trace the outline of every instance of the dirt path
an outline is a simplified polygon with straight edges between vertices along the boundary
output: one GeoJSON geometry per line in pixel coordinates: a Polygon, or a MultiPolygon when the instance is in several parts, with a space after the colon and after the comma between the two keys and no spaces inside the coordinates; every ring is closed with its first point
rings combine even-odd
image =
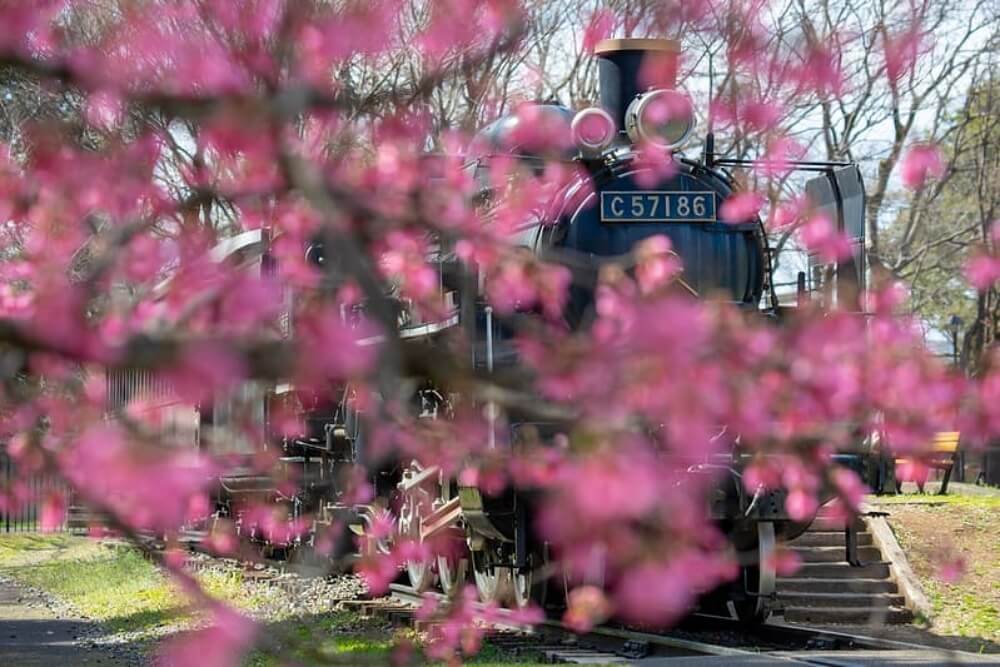
{"type": "Polygon", "coordinates": [[[0,665],[31,667],[68,667],[73,666],[96,667],[120,667],[127,664],[116,659],[108,650],[91,646],[85,638],[94,624],[84,620],[58,617],[34,598],[31,593],[7,581],[0,580],[0,665]]]}

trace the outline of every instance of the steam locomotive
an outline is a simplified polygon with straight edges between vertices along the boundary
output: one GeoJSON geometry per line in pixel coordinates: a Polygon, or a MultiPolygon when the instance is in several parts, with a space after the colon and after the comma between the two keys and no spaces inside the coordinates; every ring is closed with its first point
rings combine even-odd
{"type": "MultiPolygon", "coordinates": [[[[652,61],[660,72],[675,70],[679,47],[674,41],[653,39],[614,39],[598,44],[601,106],[576,112],[550,105],[531,114],[562,118],[570,126],[575,144],[574,159],[584,166],[585,174],[564,189],[544,219],[520,232],[517,242],[541,256],[551,253],[585,258],[597,264],[626,254],[653,235],[666,235],[684,264],[682,281],[695,295],[720,295],[748,310],[761,311],[780,319],[787,309],[776,297],[767,234],[759,217],[737,222],[720,220],[721,205],[739,190],[726,169],[752,166],[753,162],[721,158],[714,154],[714,138],[708,134],[701,159],[688,159],[677,153],[694,131],[692,104],[673,86],[651,90],[642,86],[643,68],[652,61]],[[670,176],[657,176],[637,158],[639,146],[665,151],[676,164],[670,176]]],[[[498,496],[435,475],[435,470],[405,469],[398,487],[403,494],[401,525],[405,534],[429,540],[450,527],[461,526],[468,549],[466,557],[440,556],[435,565],[440,586],[449,594],[470,568],[482,599],[523,605],[539,595],[538,574],[544,564],[546,548],[532,532],[531,499],[512,490],[498,496]],[[430,511],[419,513],[415,508],[431,498],[430,511]]],[[[744,462],[737,449],[728,456],[693,467],[690,474],[725,471],[711,503],[711,516],[738,551],[754,553],[734,585],[714,594],[727,612],[744,621],[761,621],[771,612],[776,576],[772,555],[779,541],[795,538],[810,523],[788,517],[782,491],[746,493],[739,473],[744,462]]],[[[819,174],[806,185],[812,200],[854,240],[853,256],[832,266],[813,261],[812,275],[798,275],[799,299],[808,281],[823,277],[828,303],[851,308],[864,282],[863,185],[856,165],[841,163],[798,162],[792,168],[819,174]]],[[[484,301],[475,331],[481,362],[492,370],[500,363],[517,364],[502,327],[496,326],[484,301]]],[[[478,158],[481,169],[491,152],[518,152],[515,138],[524,115],[510,114],[485,127],[472,145],[487,147],[478,158]]],[[[564,318],[574,328],[585,326],[593,304],[593,288],[574,284],[564,318]]],[[[427,563],[408,563],[410,584],[423,591],[433,585],[434,573],[427,563]]],[[[868,461],[855,452],[837,456],[838,461],[868,476],[868,461]]],[[[517,416],[507,415],[510,430],[518,429],[517,416]]]]}
{"type": "MultiPolygon", "coordinates": [[[[764,312],[779,319],[787,308],[777,298],[767,233],[759,217],[733,223],[720,220],[721,205],[739,190],[729,170],[753,166],[753,162],[717,156],[712,135],[705,136],[703,155],[691,160],[679,153],[696,128],[693,105],[669,78],[653,90],[644,86],[644,67],[655,61],[659,72],[676,72],[679,44],[662,39],[614,39],[601,42],[594,51],[599,61],[600,106],[575,112],[557,105],[538,105],[531,116],[566,126],[575,143],[564,158],[580,164],[584,173],[563,188],[544,218],[522,228],[514,242],[542,256],[552,253],[582,257],[595,264],[630,253],[644,239],[665,234],[684,264],[682,280],[695,295],[721,295],[748,310],[764,312]],[[669,176],[658,176],[638,158],[640,147],[663,151],[675,164],[669,176]]],[[[474,485],[460,485],[437,469],[414,462],[395,462],[372,472],[377,501],[362,506],[343,499],[332,480],[364,456],[364,420],[351,405],[349,387],[341,387],[336,395],[318,397],[306,410],[307,433],[282,441],[281,465],[298,469],[299,491],[279,498],[267,480],[235,471],[221,479],[220,512],[238,520],[239,499],[252,496],[283,503],[323,524],[348,516],[362,535],[388,507],[398,519],[398,534],[416,540],[450,539],[459,547],[432,562],[410,561],[405,569],[412,587],[423,592],[436,584],[451,594],[471,575],[483,600],[524,605],[537,595],[539,573],[545,564],[545,546],[532,531],[531,500],[513,489],[493,496],[474,485]]],[[[740,476],[742,458],[736,450],[724,459],[704,463],[725,473],[712,499],[711,515],[738,551],[756,553],[733,586],[719,593],[730,613],[745,621],[766,618],[774,600],[775,573],[772,555],[779,541],[793,538],[809,524],[789,518],[781,491],[746,492],[740,476]]],[[[818,263],[797,277],[800,294],[810,282],[822,282],[828,302],[842,306],[855,302],[864,282],[863,185],[856,165],[846,163],[795,162],[792,168],[818,174],[806,187],[813,200],[856,243],[853,256],[834,265],[818,263]]],[[[474,365],[491,372],[519,364],[509,331],[498,323],[474,279],[456,287],[455,308],[440,322],[402,324],[400,337],[432,339],[453,327],[463,327],[473,342],[474,365]]],[[[516,138],[526,115],[515,113],[496,120],[476,135],[470,167],[482,177],[484,201],[494,193],[488,178],[490,158],[497,155],[536,159],[516,138]]],[[[267,270],[267,239],[257,230],[230,241],[220,256],[239,256],[256,270],[267,270]]],[[[593,288],[574,283],[564,317],[570,328],[585,327],[594,304],[593,288]]],[[[424,384],[415,399],[419,411],[429,417],[443,418],[450,403],[443,390],[424,384]]],[[[273,388],[241,397],[254,406],[273,399],[282,389],[273,388]]],[[[202,426],[222,423],[227,415],[221,404],[201,417],[202,426]]],[[[840,462],[858,469],[865,463],[860,456],[845,455],[840,462]]],[[[520,427],[518,414],[507,414],[505,422],[512,432],[520,427]]],[[[321,246],[309,249],[312,260],[323,261],[321,246]]],[[[388,546],[373,539],[366,548],[374,550],[388,546]]],[[[116,392],[129,383],[116,380],[116,392]]]]}

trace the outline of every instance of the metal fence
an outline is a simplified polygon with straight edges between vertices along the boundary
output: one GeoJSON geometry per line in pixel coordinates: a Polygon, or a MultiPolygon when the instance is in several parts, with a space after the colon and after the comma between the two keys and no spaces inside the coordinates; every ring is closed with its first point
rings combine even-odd
{"type": "MultiPolygon", "coordinates": [[[[53,475],[22,473],[6,451],[0,445],[0,492],[5,500],[0,506],[0,532],[6,533],[21,532],[32,532],[41,530],[41,520],[42,504],[47,495],[58,492],[63,494],[69,504],[68,491],[64,482],[53,475]]],[[[68,526],[64,517],[60,526],[47,526],[49,530],[66,531],[68,526]]]]}

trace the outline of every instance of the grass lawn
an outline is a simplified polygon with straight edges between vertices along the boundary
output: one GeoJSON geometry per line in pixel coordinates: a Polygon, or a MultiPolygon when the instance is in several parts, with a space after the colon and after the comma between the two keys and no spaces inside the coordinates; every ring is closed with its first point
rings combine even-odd
{"type": "MultiPolygon", "coordinates": [[[[290,653],[300,664],[313,665],[343,664],[358,665],[370,664],[377,665],[393,664],[393,657],[402,657],[396,650],[398,645],[417,646],[420,639],[413,630],[399,628],[393,629],[372,627],[373,620],[362,618],[351,612],[335,612],[330,614],[283,623],[283,636],[287,639],[281,644],[286,656],[290,653]]],[[[504,653],[487,643],[477,655],[463,663],[483,667],[541,667],[546,663],[534,662],[542,656],[515,657],[504,653]]],[[[287,663],[263,651],[256,651],[247,662],[247,667],[276,667],[287,663]]],[[[414,665],[431,665],[423,659],[416,648],[403,664],[414,665]]]]}
{"type": "MultiPolygon", "coordinates": [[[[16,580],[46,591],[71,605],[85,616],[102,622],[110,630],[116,632],[150,632],[161,626],[189,617],[187,600],[165,576],[136,550],[127,546],[103,543],[81,537],[68,535],[12,534],[0,536],[0,572],[16,580]]],[[[227,600],[244,609],[250,609],[258,602],[242,585],[242,574],[237,571],[223,573],[214,571],[198,577],[206,590],[215,597],[227,600]]]]}
{"type": "MultiPolygon", "coordinates": [[[[0,574],[43,590],[70,604],[83,616],[100,621],[112,632],[128,632],[139,641],[150,642],[167,631],[191,625],[195,619],[184,597],[158,569],[133,548],[70,535],[0,534],[0,574]]],[[[291,653],[302,664],[388,664],[397,643],[419,644],[419,638],[413,631],[389,628],[375,620],[362,618],[353,612],[332,611],[310,617],[275,619],[265,631],[286,656],[291,653]]],[[[210,594],[245,610],[253,610],[265,603],[275,607],[275,599],[260,592],[260,587],[244,585],[242,571],[233,569],[225,571],[214,570],[197,575],[210,594]]],[[[534,666],[542,663],[518,661],[488,645],[469,664],[534,666]]],[[[263,651],[256,651],[247,661],[248,667],[270,667],[288,663],[263,651]]],[[[427,664],[419,661],[419,650],[415,650],[413,664],[427,664]]]]}
{"type": "Polygon", "coordinates": [[[979,638],[987,642],[1000,643],[1000,495],[950,495],[946,496],[906,494],[872,499],[872,503],[889,512],[889,521],[897,537],[934,608],[933,630],[937,634],[979,638]],[[956,581],[949,583],[942,578],[942,564],[959,560],[964,561],[964,574],[956,581]]]}

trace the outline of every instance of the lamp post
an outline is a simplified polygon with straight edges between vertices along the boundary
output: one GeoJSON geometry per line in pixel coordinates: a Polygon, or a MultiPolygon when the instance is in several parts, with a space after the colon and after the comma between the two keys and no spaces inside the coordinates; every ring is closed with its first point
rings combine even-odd
{"type": "MultiPolygon", "coordinates": [[[[959,362],[959,335],[964,322],[962,318],[955,314],[950,317],[949,326],[952,335],[953,349],[953,364],[956,370],[960,369],[959,362]]],[[[955,468],[957,468],[957,477],[956,481],[965,482],[965,468],[964,451],[960,446],[956,454],[955,468]]]]}
{"type": "Polygon", "coordinates": [[[953,351],[953,363],[956,369],[959,367],[959,335],[964,322],[962,318],[957,315],[952,315],[949,322],[949,329],[952,335],[953,351]]]}

